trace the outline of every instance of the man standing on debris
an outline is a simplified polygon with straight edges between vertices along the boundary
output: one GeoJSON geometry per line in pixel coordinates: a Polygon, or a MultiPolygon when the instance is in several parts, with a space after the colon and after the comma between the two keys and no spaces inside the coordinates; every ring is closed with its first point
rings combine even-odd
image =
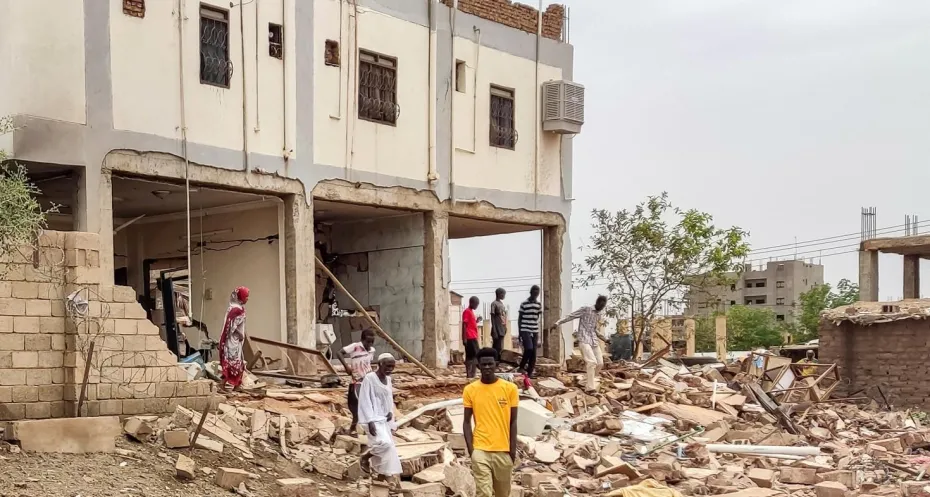
{"type": "Polygon", "coordinates": [[[575,320],[579,320],[576,335],[583,358],[586,365],[586,390],[593,391],[598,387],[596,379],[599,368],[603,366],[603,354],[598,340],[603,340],[597,331],[603,318],[603,312],[607,303],[607,297],[598,295],[594,307],[586,306],[579,309],[558,321],[551,329],[555,330],[562,324],[575,320]]]}
{"type": "Polygon", "coordinates": [[[463,393],[464,416],[463,431],[467,449],[472,461],[472,467],[476,484],[476,497],[509,497],[511,488],[511,480],[516,454],[518,395],[517,387],[513,383],[500,379],[496,375],[497,360],[494,349],[484,348],[478,352],[478,363],[481,373],[480,381],[473,382],[466,386],[463,393]],[[472,416],[476,422],[473,430],[472,426],[472,416]]]}
{"type": "Polygon", "coordinates": [[[381,477],[391,478],[403,471],[392,433],[397,427],[394,418],[394,407],[391,375],[395,367],[395,359],[389,352],[379,355],[377,372],[369,372],[363,379],[359,393],[359,421],[367,428],[369,453],[360,463],[381,477]]]}
{"type": "Polygon", "coordinates": [[[537,348],[539,344],[538,340],[540,327],[539,324],[541,313],[541,305],[538,300],[541,288],[537,285],[532,285],[529,296],[520,306],[518,314],[518,329],[523,351],[523,357],[518,370],[526,373],[528,377],[533,378],[536,361],[537,348]]]}
{"type": "MultiPolygon", "coordinates": [[[[799,363],[808,364],[818,364],[818,361],[815,357],[814,350],[807,350],[806,354],[806,358],[799,361],[799,363]]],[[[801,368],[800,372],[802,377],[811,377],[816,376],[817,372],[817,368],[813,366],[809,366],[801,368]]]]}
{"type": "Polygon", "coordinates": [[[465,355],[466,373],[468,378],[474,378],[477,370],[477,354],[479,350],[478,340],[479,336],[478,331],[478,322],[475,312],[480,302],[477,296],[473,296],[469,298],[469,306],[463,311],[462,320],[462,340],[465,350],[465,355]]]}
{"type": "Polygon", "coordinates": [[[352,422],[350,426],[350,433],[355,435],[358,422],[359,397],[358,397],[360,385],[367,374],[371,372],[371,364],[373,360],[375,351],[373,344],[376,336],[372,329],[366,328],[361,333],[361,341],[353,343],[337,351],[337,356],[351,377],[351,382],[349,386],[347,397],[349,410],[352,414],[352,422]]]}
{"type": "Polygon", "coordinates": [[[506,290],[502,288],[498,288],[495,292],[496,299],[491,305],[490,311],[491,317],[491,326],[492,346],[497,353],[497,360],[500,360],[504,340],[507,335],[507,312],[503,301],[506,295],[506,290]]]}

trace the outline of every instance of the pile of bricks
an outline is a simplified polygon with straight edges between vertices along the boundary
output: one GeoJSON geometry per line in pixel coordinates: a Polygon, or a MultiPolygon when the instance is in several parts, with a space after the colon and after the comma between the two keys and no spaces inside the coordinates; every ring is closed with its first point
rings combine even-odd
{"type": "MultiPolygon", "coordinates": [[[[538,26],[538,10],[530,6],[505,0],[458,0],[458,7],[460,11],[530,33],[536,34],[538,26]]],[[[542,36],[552,39],[561,40],[565,10],[563,6],[558,4],[550,4],[542,16],[542,36]]],[[[441,0],[446,5],[452,8],[453,0],[441,0]]]]}
{"type": "Polygon", "coordinates": [[[94,340],[83,415],[88,416],[173,412],[178,405],[198,409],[205,407],[212,381],[187,382],[186,373],[177,367],[177,360],[160,337],[158,328],[148,320],[131,287],[100,285],[99,240],[96,234],[48,231],[43,233],[36,248],[23,247],[14,254],[4,254],[0,262],[0,420],[67,417],[75,414],[91,341],[94,340]],[[69,306],[67,297],[76,291],[87,306],[69,306]]]}
{"type": "Polygon", "coordinates": [[[145,0],[123,0],[123,13],[127,15],[140,18],[144,18],[145,14],[145,0]]]}

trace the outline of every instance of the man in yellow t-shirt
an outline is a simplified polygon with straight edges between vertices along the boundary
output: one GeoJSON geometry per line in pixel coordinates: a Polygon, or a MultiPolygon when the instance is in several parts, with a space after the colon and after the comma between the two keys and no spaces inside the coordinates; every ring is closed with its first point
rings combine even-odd
{"type": "Polygon", "coordinates": [[[478,366],[481,372],[480,381],[473,382],[466,386],[463,393],[464,415],[463,432],[468,452],[471,458],[476,487],[476,497],[509,497],[511,488],[511,479],[516,454],[518,398],[517,386],[496,376],[497,357],[494,348],[482,348],[477,355],[478,366]],[[473,430],[472,426],[472,416],[476,422],[473,430]]]}

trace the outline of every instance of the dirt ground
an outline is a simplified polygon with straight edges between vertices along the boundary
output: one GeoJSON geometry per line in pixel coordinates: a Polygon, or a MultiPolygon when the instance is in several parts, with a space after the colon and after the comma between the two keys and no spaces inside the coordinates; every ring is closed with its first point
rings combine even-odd
{"type": "Polygon", "coordinates": [[[228,467],[242,469],[256,474],[258,478],[249,480],[246,485],[251,494],[257,497],[278,495],[275,480],[279,478],[299,477],[312,478],[321,482],[321,496],[332,495],[332,482],[317,474],[307,473],[296,465],[272,453],[255,452],[255,459],[248,461],[241,459],[232,449],[221,454],[196,448],[192,457],[197,464],[197,478],[189,483],[175,478],[175,463],[178,453],[187,454],[187,450],[175,451],[159,445],[139,443],[120,437],[117,442],[117,448],[133,451],[133,456],[126,457],[115,454],[37,454],[25,453],[4,442],[0,442],[0,497],[87,497],[136,496],[159,497],[194,496],[228,496],[234,494],[213,484],[217,467],[228,467]],[[214,471],[209,475],[202,471],[205,466],[214,471]]]}

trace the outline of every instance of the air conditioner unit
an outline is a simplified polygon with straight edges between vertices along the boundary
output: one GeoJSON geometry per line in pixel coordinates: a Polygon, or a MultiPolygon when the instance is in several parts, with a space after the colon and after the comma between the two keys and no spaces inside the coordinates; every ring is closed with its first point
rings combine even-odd
{"type": "Polygon", "coordinates": [[[573,82],[561,81],[548,81],[543,84],[542,92],[543,96],[543,120],[542,124],[543,130],[563,134],[575,134],[579,133],[584,122],[584,86],[573,82]]]}

